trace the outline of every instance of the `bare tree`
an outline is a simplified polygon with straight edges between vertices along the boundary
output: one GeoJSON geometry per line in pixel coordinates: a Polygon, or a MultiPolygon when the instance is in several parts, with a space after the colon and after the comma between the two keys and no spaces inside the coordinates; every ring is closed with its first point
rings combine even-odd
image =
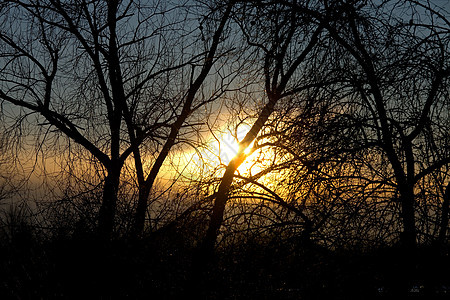
{"type": "MultiPolygon", "coordinates": [[[[415,6],[403,8],[412,12],[411,20],[404,20],[400,16],[389,19],[387,10],[392,10],[395,3],[387,3],[380,5],[373,3],[373,14],[380,17],[369,20],[369,16],[357,11],[354,6],[346,6],[346,14],[345,23],[328,25],[330,35],[347,51],[354,57],[359,73],[345,70],[350,75],[349,82],[354,86],[362,106],[359,111],[368,111],[371,119],[366,118],[364,122],[374,130],[372,143],[381,150],[389,162],[401,207],[401,217],[403,224],[402,241],[406,247],[413,248],[416,244],[415,203],[416,184],[419,180],[449,163],[449,158],[444,149],[448,147],[447,142],[438,137],[442,131],[440,127],[446,126],[444,109],[448,104],[445,87],[450,74],[448,66],[449,53],[447,48],[448,30],[444,27],[416,19],[415,6]],[[430,158],[431,152],[425,153],[421,149],[433,150],[434,159],[430,158]],[[445,143],[436,149],[436,139],[445,143]],[[383,17],[391,22],[386,24],[383,17]]],[[[421,17],[430,20],[440,17],[430,8],[421,17]]]]}
{"type": "Polygon", "coordinates": [[[264,87],[267,99],[266,103],[259,111],[249,131],[239,144],[239,149],[236,155],[227,166],[216,193],[211,217],[207,231],[199,250],[200,256],[209,257],[213,251],[214,247],[222,222],[230,190],[236,170],[247,158],[246,150],[259,134],[280,100],[308,88],[312,83],[308,80],[302,81],[302,69],[314,52],[314,48],[319,40],[322,29],[320,25],[305,19],[303,15],[281,5],[268,3],[245,3],[240,8],[240,12],[236,16],[237,23],[242,30],[242,36],[254,49],[257,53],[254,58],[263,61],[260,72],[264,79],[264,87]]]}
{"type": "MultiPolygon", "coordinates": [[[[414,277],[414,266],[417,262],[416,252],[417,242],[430,241],[430,232],[437,239],[437,231],[432,231],[433,224],[446,227],[448,213],[443,183],[448,180],[448,107],[449,53],[448,44],[449,34],[446,8],[412,1],[367,2],[349,1],[331,3],[325,11],[307,11],[311,16],[321,21],[329,36],[330,47],[336,50],[335,60],[342,64],[336,71],[336,77],[345,95],[335,117],[337,130],[354,130],[356,135],[336,135],[348,141],[337,154],[345,159],[348,154],[357,153],[367,155],[366,161],[358,159],[364,168],[360,176],[377,191],[384,193],[384,201],[373,204],[379,217],[385,220],[393,219],[389,229],[400,236],[402,248],[399,264],[399,281],[393,289],[399,294],[406,294],[409,280],[414,277]],[[437,186],[441,191],[437,193],[433,192],[437,186]],[[435,194],[439,200],[435,201],[435,194]]],[[[332,139],[332,130],[326,135],[332,139]]],[[[300,11],[304,11],[304,7],[296,7],[300,11]]]]}

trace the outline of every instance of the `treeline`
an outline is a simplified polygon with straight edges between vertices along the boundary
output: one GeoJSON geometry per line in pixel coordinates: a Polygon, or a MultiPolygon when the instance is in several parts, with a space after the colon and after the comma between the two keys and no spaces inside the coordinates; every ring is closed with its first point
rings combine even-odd
{"type": "Polygon", "coordinates": [[[450,8],[438,1],[393,0],[389,1],[346,0],[282,1],[73,1],[46,0],[40,1],[7,1],[0,5],[1,193],[2,203],[23,198],[25,204],[10,206],[2,219],[5,283],[2,291],[24,297],[82,294],[77,285],[91,284],[98,296],[158,294],[159,299],[187,294],[216,298],[249,297],[332,297],[342,295],[404,296],[411,293],[443,298],[450,285],[449,278],[440,273],[448,263],[448,236],[450,200],[450,96],[450,8]],[[40,197],[30,191],[30,182],[39,182],[40,197]],[[238,144],[234,150],[228,137],[238,144]]]}

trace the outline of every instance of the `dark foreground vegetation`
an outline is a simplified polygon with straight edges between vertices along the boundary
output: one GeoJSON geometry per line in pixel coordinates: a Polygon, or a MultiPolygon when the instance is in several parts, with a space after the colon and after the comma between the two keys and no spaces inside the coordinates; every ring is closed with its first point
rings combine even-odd
{"type": "Polygon", "coordinates": [[[409,270],[403,263],[405,254],[399,245],[337,249],[332,250],[295,236],[285,237],[276,233],[244,238],[240,241],[217,248],[215,257],[200,276],[192,263],[197,241],[191,230],[173,227],[135,241],[119,238],[103,243],[90,229],[70,228],[54,228],[43,233],[42,229],[35,228],[19,215],[14,224],[3,224],[0,251],[0,294],[2,299],[48,299],[58,297],[82,299],[87,298],[108,299],[112,298],[149,299],[181,299],[193,294],[196,299],[401,299],[406,296],[415,299],[448,299],[450,295],[450,260],[448,246],[429,245],[419,247],[414,255],[414,263],[409,270]]]}

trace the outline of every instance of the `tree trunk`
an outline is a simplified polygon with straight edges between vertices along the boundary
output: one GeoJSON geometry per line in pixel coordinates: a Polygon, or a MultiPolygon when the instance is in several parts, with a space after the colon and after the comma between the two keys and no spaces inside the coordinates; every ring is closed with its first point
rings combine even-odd
{"type": "Polygon", "coordinates": [[[117,166],[112,167],[107,176],[105,180],[103,191],[103,201],[99,211],[99,217],[98,232],[101,238],[107,240],[111,238],[114,228],[114,221],[116,210],[118,189],[119,185],[120,173],[121,167],[117,165],[117,166]]]}
{"type": "Polygon", "coordinates": [[[441,247],[445,245],[449,222],[450,202],[450,184],[448,184],[445,190],[444,197],[443,195],[443,200],[441,216],[440,229],[438,239],[439,244],[441,247]]]}
{"type": "Polygon", "coordinates": [[[151,188],[152,188],[155,177],[151,177],[151,182],[145,181],[139,188],[138,202],[134,218],[134,221],[131,236],[134,238],[136,238],[143,232],[145,224],[145,217],[147,210],[148,200],[151,188]]]}
{"type": "Polygon", "coordinates": [[[226,170],[223,176],[214,204],[213,210],[208,228],[205,236],[199,249],[198,254],[203,260],[209,261],[214,250],[214,246],[217,238],[220,227],[222,225],[224,212],[226,204],[228,198],[229,190],[233,180],[234,173],[239,165],[239,161],[243,161],[244,154],[241,154],[240,157],[237,157],[231,161],[226,170]]]}
{"type": "Polygon", "coordinates": [[[417,257],[417,244],[416,240],[417,234],[415,223],[414,204],[414,198],[413,185],[405,185],[399,187],[400,193],[400,198],[401,210],[400,214],[403,227],[403,231],[400,236],[400,248],[398,254],[400,256],[394,257],[398,262],[398,273],[396,276],[396,282],[393,287],[393,296],[397,298],[403,298],[407,296],[412,283],[417,277],[416,271],[417,257]]]}
{"type": "Polygon", "coordinates": [[[416,240],[417,234],[415,222],[414,197],[413,187],[404,187],[400,189],[401,211],[401,215],[403,226],[403,232],[401,236],[401,241],[402,247],[404,247],[406,251],[415,251],[417,244],[416,240]]]}

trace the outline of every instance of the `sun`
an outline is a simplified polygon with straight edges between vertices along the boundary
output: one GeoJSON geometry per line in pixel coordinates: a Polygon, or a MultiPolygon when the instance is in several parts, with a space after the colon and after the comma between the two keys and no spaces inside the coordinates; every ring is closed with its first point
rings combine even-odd
{"type": "MultiPolygon", "coordinates": [[[[237,128],[229,125],[210,132],[203,141],[203,145],[194,149],[191,151],[183,152],[183,161],[189,166],[182,172],[191,172],[194,174],[207,172],[220,172],[224,171],[226,166],[235,158],[239,151],[239,144],[245,137],[252,127],[246,124],[240,124],[237,128]]],[[[257,168],[253,159],[255,152],[252,144],[243,151],[247,156],[245,160],[238,169],[239,172],[248,173],[252,168],[255,172],[257,168]]]]}
{"type": "MultiPolygon", "coordinates": [[[[219,159],[222,164],[228,165],[234,157],[238,154],[239,148],[239,142],[243,139],[250,129],[250,126],[246,125],[242,125],[232,132],[231,130],[227,129],[219,135],[215,135],[215,140],[212,144],[213,151],[216,152],[219,159]]],[[[244,153],[248,155],[251,151],[252,147],[250,146],[244,150],[244,153]]]]}

